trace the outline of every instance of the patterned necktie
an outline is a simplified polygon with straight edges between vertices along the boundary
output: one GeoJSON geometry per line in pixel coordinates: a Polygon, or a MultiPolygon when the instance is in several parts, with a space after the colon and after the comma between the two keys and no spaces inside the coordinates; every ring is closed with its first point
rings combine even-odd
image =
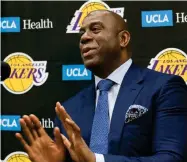
{"type": "Polygon", "coordinates": [[[105,154],[108,153],[108,142],[109,124],[109,115],[108,96],[108,92],[110,89],[114,84],[114,82],[110,80],[106,79],[107,80],[102,80],[98,83],[97,87],[100,91],[94,117],[92,128],[90,143],[90,149],[95,153],[105,154]]]}

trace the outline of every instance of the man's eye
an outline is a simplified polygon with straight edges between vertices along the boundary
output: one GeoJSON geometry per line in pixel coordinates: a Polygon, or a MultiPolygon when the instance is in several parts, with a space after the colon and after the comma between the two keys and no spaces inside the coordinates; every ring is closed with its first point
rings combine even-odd
{"type": "Polygon", "coordinates": [[[100,30],[101,29],[97,27],[93,27],[92,30],[94,32],[99,32],[100,30]]]}

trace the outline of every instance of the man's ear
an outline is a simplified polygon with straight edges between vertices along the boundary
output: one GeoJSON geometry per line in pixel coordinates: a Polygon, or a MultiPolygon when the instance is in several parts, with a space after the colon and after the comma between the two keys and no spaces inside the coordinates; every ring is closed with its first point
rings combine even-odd
{"type": "Polygon", "coordinates": [[[129,44],[130,38],[130,33],[126,30],[124,30],[120,32],[120,46],[124,48],[125,47],[129,44]]]}

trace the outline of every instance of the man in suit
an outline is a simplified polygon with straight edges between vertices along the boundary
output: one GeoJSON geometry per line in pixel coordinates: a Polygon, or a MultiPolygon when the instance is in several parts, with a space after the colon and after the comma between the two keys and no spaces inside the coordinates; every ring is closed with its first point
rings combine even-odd
{"type": "Polygon", "coordinates": [[[95,83],[83,90],[67,101],[62,104],[56,103],[56,112],[58,116],[56,119],[56,127],[54,130],[55,141],[51,140],[39,123],[37,117],[33,115],[23,117],[20,121],[24,133],[27,137],[29,144],[24,140],[21,134],[17,133],[16,136],[22,143],[30,158],[35,162],[59,162],[63,161],[88,162],[173,162],[186,161],[187,143],[187,87],[181,77],[177,76],[164,74],[136,66],[132,61],[129,51],[129,45],[130,35],[127,28],[127,25],[120,16],[110,11],[99,10],[91,12],[84,20],[80,32],[81,36],[80,41],[80,45],[81,55],[85,66],[93,72],[95,76],[95,83]]]}

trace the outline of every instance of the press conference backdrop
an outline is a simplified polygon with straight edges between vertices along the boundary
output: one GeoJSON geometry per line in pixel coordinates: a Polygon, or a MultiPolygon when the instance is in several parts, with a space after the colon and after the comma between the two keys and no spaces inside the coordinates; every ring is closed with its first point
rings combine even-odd
{"type": "Polygon", "coordinates": [[[147,67],[164,73],[168,73],[182,76],[187,83],[187,8],[186,10],[187,2],[137,2],[107,1],[103,2],[99,1],[80,2],[59,2],[31,2],[21,1],[23,2],[4,1],[2,4],[1,30],[2,46],[1,58],[11,66],[11,76],[1,84],[2,94],[2,111],[0,123],[1,125],[1,160],[8,162],[12,160],[17,160],[17,162],[29,162],[29,160],[24,152],[23,148],[14,136],[15,132],[22,131],[18,121],[21,116],[25,114],[34,114],[39,117],[42,125],[51,136],[54,125],[53,120],[55,116],[55,103],[58,101],[62,102],[66,100],[88,85],[93,81],[93,74],[85,68],[81,59],[78,45],[79,43],[79,37],[78,30],[81,23],[86,14],[93,10],[100,9],[109,9],[119,14],[127,21],[131,35],[131,44],[134,62],[143,67],[147,67]]]}

